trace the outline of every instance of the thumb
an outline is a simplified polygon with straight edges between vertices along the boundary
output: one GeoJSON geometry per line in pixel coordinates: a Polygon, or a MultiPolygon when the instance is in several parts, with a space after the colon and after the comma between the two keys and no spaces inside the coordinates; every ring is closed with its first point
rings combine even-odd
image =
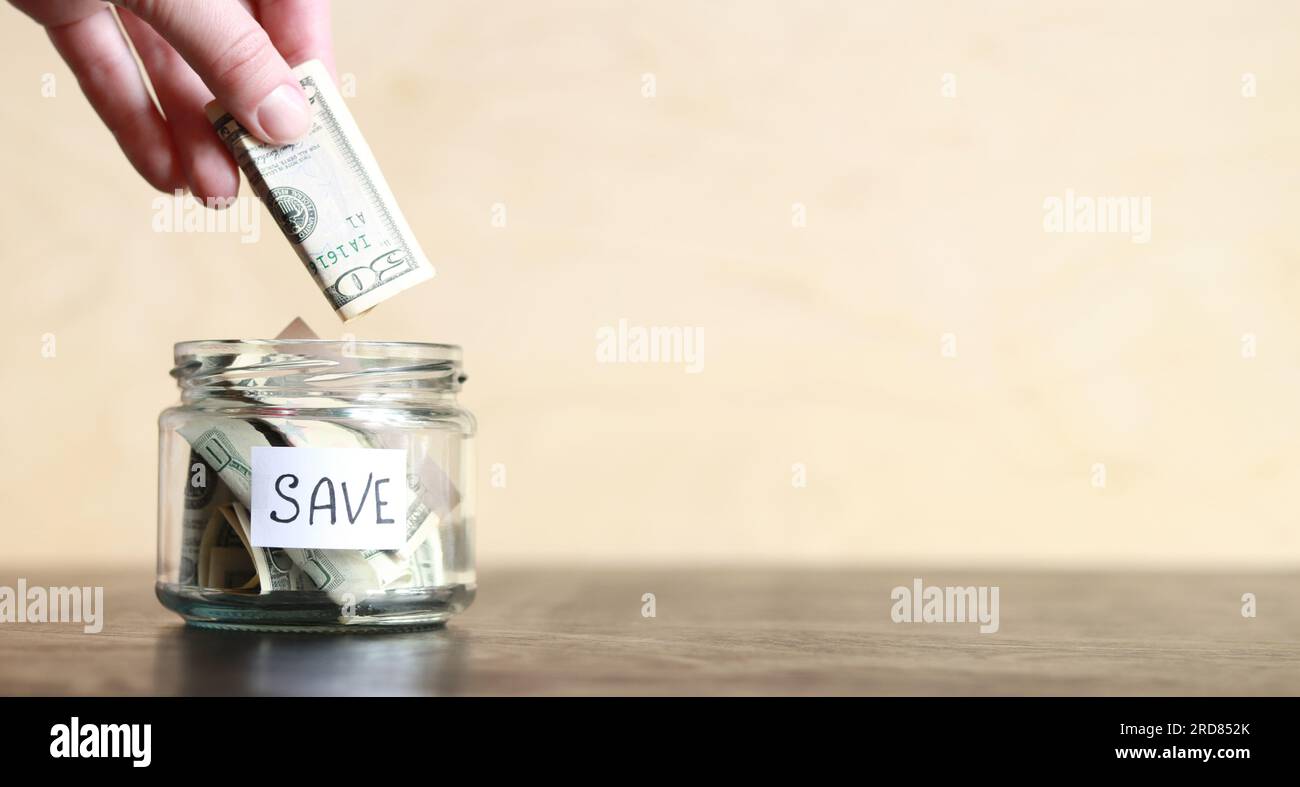
{"type": "Polygon", "coordinates": [[[262,28],[237,0],[115,0],[116,4],[130,11],[153,27],[182,57],[209,88],[220,105],[258,138],[277,145],[294,142],[310,130],[309,108],[299,83],[262,28]]]}

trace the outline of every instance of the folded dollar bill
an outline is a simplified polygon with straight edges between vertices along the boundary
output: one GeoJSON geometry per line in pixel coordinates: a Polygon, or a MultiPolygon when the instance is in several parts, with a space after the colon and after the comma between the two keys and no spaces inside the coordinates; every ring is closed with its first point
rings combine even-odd
{"type": "Polygon", "coordinates": [[[221,138],[339,316],[346,322],[398,293],[435,276],[435,271],[417,242],[362,135],[323,64],[313,59],[293,69],[306,94],[312,116],[311,130],[302,141],[280,147],[260,142],[215,102],[208,105],[206,112],[221,138]]]}

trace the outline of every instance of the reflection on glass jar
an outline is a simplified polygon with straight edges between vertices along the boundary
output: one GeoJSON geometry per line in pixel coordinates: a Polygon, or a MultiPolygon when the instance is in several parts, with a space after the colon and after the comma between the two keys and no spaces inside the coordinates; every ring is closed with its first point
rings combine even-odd
{"type": "Polygon", "coordinates": [[[434,344],[319,340],[225,340],[178,343],[172,373],[181,387],[181,404],[160,414],[158,598],[193,625],[218,628],[336,630],[437,625],[468,606],[476,592],[473,546],[474,417],[455,398],[464,380],[458,347],[434,344]]]}

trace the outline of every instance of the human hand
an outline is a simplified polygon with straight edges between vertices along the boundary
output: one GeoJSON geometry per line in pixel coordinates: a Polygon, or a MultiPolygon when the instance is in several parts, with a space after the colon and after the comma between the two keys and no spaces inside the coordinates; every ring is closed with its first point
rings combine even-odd
{"type": "Polygon", "coordinates": [[[187,186],[200,199],[233,197],[239,188],[237,167],[204,114],[204,106],[214,98],[251,132],[267,143],[289,143],[306,134],[310,127],[309,106],[289,67],[315,57],[333,71],[328,0],[111,0],[153,86],[163,113],[155,107],[126,41],[106,4],[100,0],[10,0],[12,4],[44,26],[55,47],[71,68],[90,103],[114,135],[131,164],[151,185],[167,193],[187,186]]]}

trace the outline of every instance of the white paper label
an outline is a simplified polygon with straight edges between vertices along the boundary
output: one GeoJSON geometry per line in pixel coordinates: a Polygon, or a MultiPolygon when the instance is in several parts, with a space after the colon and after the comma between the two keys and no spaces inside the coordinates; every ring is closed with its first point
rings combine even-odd
{"type": "Polygon", "coordinates": [[[268,547],[375,550],[399,549],[404,546],[407,508],[406,450],[394,449],[273,447],[252,447],[251,538],[253,546],[268,547]]]}

